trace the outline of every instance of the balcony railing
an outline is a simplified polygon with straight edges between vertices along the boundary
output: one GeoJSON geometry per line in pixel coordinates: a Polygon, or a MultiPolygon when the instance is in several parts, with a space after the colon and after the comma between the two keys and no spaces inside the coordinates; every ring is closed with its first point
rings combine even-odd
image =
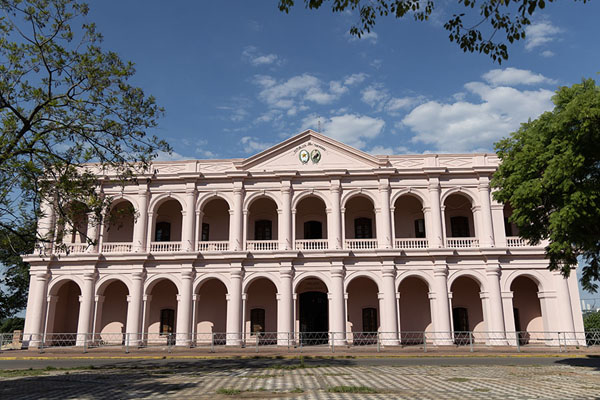
{"type": "Polygon", "coordinates": [[[394,248],[399,249],[424,249],[428,248],[428,240],[423,238],[396,238],[394,242],[394,248]]]}
{"type": "Polygon", "coordinates": [[[163,242],[151,242],[150,248],[150,252],[154,253],[173,252],[180,252],[182,247],[181,242],[174,242],[167,241],[163,242]]]}
{"type": "Polygon", "coordinates": [[[128,242],[110,242],[106,243],[106,242],[102,244],[102,252],[105,253],[127,253],[132,252],[133,244],[134,243],[128,242]]]}
{"type": "Polygon", "coordinates": [[[459,238],[446,238],[446,248],[475,248],[479,247],[479,242],[478,238],[470,237],[463,237],[459,238]]]}
{"type": "Polygon", "coordinates": [[[528,247],[531,245],[525,239],[518,237],[508,237],[506,238],[507,242],[507,247],[528,247]]]}
{"type": "Polygon", "coordinates": [[[199,242],[198,243],[198,251],[202,252],[219,251],[227,251],[229,248],[229,242],[227,241],[201,241],[199,242]]]}
{"type": "Polygon", "coordinates": [[[247,250],[252,251],[269,251],[278,250],[279,242],[275,240],[248,240],[246,243],[247,250]]]}
{"type": "Polygon", "coordinates": [[[300,240],[295,240],[295,250],[324,250],[328,249],[328,239],[304,239],[300,240]]]}
{"type": "Polygon", "coordinates": [[[55,245],[54,250],[54,254],[82,254],[87,252],[90,245],[86,243],[63,243],[55,245]]]}
{"type": "Polygon", "coordinates": [[[345,249],[357,250],[372,249],[377,249],[378,245],[377,239],[345,239],[345,249]]]}

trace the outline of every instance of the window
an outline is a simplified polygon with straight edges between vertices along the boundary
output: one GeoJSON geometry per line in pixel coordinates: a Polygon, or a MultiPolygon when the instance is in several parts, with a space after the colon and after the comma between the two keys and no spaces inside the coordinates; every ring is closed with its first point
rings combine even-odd
{"type": "Polygon", "coordinates": [[[506,236],[514,236],[513,234],[512,225],[509,221],[509,219],[510,218],[506,217],[504,219],[505,232],[506,236]]]}
{"type": "Polygon", "coordinates": [[[363,308],[362,312],[363,332],[377,332],[377,308],[363,308]]]}
{"type": "Polygon", "coordinates": [[[171,224],[168,222],[158,222],[156,225],[155,237],[155,241],[157,242],[161,242],[170,241],[170,232],[171,224]]]}
{"type": "Polygon", "coordinates": [[[174,332],[174,309],[162,309],[160,313],[160,334],[165,335],[170,334],[174,332]]]}
{"type": "Polygon", "coordinates": [[[210,225],[207,223],[202,223],[201,237],[201,241],[209,241],[209,231],[210,225]]]}
{"type": "Polygon", "coordinates": [[[418,238],[426,238],[425,223],[424,219],[416,219],[414,222],[415,233],[415,237],[418,238]]]}
{"type": "Polygon", "coordinates": [[[304,239],[322,239],[322,223],[318,221],[308,221],[304,223],[304,239]]]}
{"type": "Polygon", "coordinates": [[[255,229],[254,240],[272,240],[272,222],[269,220],[259,220],[255,222],[255,229]]]}
{"type": "Polygon", "coordinates": [[[372,222],[370,218],[358,218],[354,220],[355,234],[355,239],[369,239],[373,238],[372,229],[372,222]]]}
{"type": "Polygon", "coordinates": [[[251,309],[251,334],[254,335],[258,333],[263,333],[265,330],[265,310],[260,308],[251,309]]]}
{"type": "Polygon", "coordinates": [[[470,237],[469,220],[467,217],[461,216],[458,216],[450,218],[451,228],[451,237],[470,237]]]}

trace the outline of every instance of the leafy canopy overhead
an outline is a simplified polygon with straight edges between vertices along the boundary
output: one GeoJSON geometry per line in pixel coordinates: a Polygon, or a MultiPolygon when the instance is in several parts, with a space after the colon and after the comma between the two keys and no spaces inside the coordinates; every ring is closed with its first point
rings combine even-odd
{"type": "MultiPolygon", "coordinates": [[[[525,38],[525,28],[532,23],[530,19],[537,10],[544,9],[546,5],[546,0],[456,0],[456,12],[443,26],[449,33],[450,42],[456,42],[464,52],[476,52],[488,54],[493,60],[499,63],[508,58],[508,49],[505,40],[510,43],[525,38]]],[[[310,9],[318,9],[326,2],[331,3],[332,12],[358,11],[360,21],[350,28],[350,34],[360,37],[374,28],[377,17],[394,16],[399,19],[411,14],[415,21],[427,21],[436,7],[435,0],[304,0],[305,6],[310,9]]],[[[295,4],[295,0],[279,0],[279,10],[288,13],[295,4]]],[[[589,0],[573,0],[585,3],[589,0]]],[[[550,4],[554,0],[547,0],[550,4]]]]}
{"type": "Polygon", "coordinates": [[[517,132],[496,144],[497,152],[502,162],[491,183],[498,189],[493,196],[503,203],[510,203],[514,211],[510,220],[516,224],[522,237],[536,243],[549,238],[549,244],[546,250],[551,270],[559,270],[567,277],[571,269],[577,265],[579,256],[583,261],[581,285],[587,290],[595,292],[598,286],[595,282],[600,279],[600,89],[591,78],[571,87],[560,87],[553,98],[555,106],[553,111],[544,113],[536,120],[523,124],[517,132]]]}

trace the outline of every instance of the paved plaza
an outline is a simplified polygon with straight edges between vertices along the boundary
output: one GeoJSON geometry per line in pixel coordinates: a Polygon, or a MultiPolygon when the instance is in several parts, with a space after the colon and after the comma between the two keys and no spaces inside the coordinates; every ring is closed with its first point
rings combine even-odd
{"type": "Polygon", "coordinates": [[[57,360],[24,360],[0,363],[0,399],[74,399],[203,398],[217,399],[240,398],[323,399],[327,398],[404,399],[596,399],[600,398],[600,359],[587,357],[558,358],[554,357],[519,357],[487,358],[449,357],[360,359],[356,358],[304,358],[285,359],[245,358],[215,359],[105,360],[99,363],[87,360],[94,367],[68,367],[57,360]],[[45,368],[39,366],[44,362],[48,365],[59,365],[45,368]],[[33,369],[26,369],[28,361],[33,369]]]}

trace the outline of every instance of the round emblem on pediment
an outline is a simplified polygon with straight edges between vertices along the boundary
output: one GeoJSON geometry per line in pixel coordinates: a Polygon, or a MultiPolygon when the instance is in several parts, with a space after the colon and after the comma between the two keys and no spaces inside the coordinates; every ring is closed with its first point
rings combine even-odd
{"type": "Polygon", "coordinates": [[[310,158],[309,152],[306,150],[301,150],[299,153],[299,157],[300,161],[304,164],[308,163],[308,162],[310,158]]]}
{"type": "Polygon", "coordinates": [[[311,158],[312,162],[316,164],[317,163],[321,160],[321,153],[319,150],[315,149],[311,151],[311,158]]]}

